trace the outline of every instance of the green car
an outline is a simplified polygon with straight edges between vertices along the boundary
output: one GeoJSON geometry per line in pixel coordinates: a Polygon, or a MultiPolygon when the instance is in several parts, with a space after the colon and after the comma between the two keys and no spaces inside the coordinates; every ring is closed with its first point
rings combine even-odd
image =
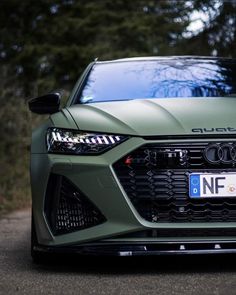
{"type": "Polygon", "coordinates": [[[236,59],[205,57],[144,57],[105,61],[95,61],[88,66],[77,83],[69,98],[65,108],[60,109],[60,94],[54,93],[32,99],[29,103],[29,107],[32,112],[50,115],[49,119],[33,132],[31,152],[32,218],[32,257],[39,260],[45,253],[77,253],[85,255],[117,255],[121,256],[190,253],[221,253],[236,252],[236,59]]]}

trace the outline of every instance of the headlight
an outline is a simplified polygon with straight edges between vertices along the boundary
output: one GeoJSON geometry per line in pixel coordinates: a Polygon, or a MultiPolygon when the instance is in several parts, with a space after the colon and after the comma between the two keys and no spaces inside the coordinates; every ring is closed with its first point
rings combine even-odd
{"type": "Polygon", "coordinates": [[[76,154],[80,155],[93,154],[98,154],[103,152],[114,147],[127,139],[129,137],[118,135],[101,134],[82,132],[69,130],[56,128],[49,128],[47,132],[46,139],[47,148],[48,152],[53,153],[57,153],[76,154]]]}

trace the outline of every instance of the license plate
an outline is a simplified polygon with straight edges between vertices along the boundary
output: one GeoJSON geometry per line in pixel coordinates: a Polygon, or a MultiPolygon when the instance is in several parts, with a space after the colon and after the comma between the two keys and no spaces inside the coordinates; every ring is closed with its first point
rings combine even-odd
{"type": "Polygon", "coordinates": [[[201,173],[197,174],[194,173],[189,175],[189,194],[190,198],[201,198],[222,197],[236,197],[236,173],[209,174],[208,173],[202,174],[201,173]]]}

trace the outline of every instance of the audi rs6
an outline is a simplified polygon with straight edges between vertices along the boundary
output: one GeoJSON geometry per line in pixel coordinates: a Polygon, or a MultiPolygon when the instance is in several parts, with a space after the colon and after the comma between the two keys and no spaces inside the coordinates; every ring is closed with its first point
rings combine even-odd
{"type": "Polygon", "coordinates": [[[64,108],[60,107],[60,94],[53,93],[29,100],[30,111],[40,114],[50,114],[49,118],[40,126],[33,131],[31,150],[32,222],[32,255],[34,259],[40,259],[44,253],[56,252],[60,253],[69,252],[91,255],[117,255],[122,256],[184,253],[236,253],[236,59],[203,57],[144,57],[105,61],[94,61],[87,67],[75,86],[64,108]]]}

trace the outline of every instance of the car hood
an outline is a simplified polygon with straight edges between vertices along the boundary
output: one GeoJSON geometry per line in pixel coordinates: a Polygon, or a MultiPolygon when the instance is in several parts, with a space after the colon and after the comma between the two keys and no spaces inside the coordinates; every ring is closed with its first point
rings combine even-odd
{"type": "Polygon", "coordinates": [[[236,118],[235,114],[236,106],[236,97],[223,97],[221,98],[188,98],[156,99],[143,99],[127,101],[105,102],[95,103],[80,105],[74,105],[67,108],[74,120],[80,130],[89,131],[135,135],[144,136],[173,135],[205,134],[236,133],[236,118]]]}

